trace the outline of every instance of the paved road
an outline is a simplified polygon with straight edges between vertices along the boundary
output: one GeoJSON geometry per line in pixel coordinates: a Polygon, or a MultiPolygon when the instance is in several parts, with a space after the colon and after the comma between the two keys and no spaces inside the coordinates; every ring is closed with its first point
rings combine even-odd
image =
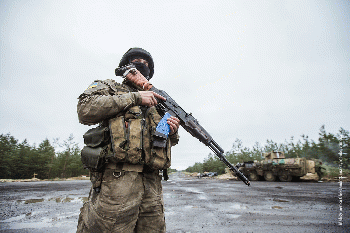
{"type": "MultiPolygon", "coordinates": [[[[350,228],[349,205],[349,191],[350,183],[342,183],[342,189],[338,183],[323,183],[301,182],[296,183],[268,182],[253,182],[249,188],[240,181],[190,178],[185,176],[180,172],[170,176],[170,180],[163,183],[167,228],[167,232],[171,233],[200,232],[333,232],[345,232],[350,228]],[[341,214],[343,219],[338,220],[341,214]]],[[[0,232],[56,232],[65,233],[75,232],[80,207],[87,197],[90,186],[90,181],[65,181],[61,182],[2,183],[0,185],[0,232]]]]}
{"type": "Polygon", "coordinates": [[[204,179],[189,179],[178,175],[172,177],[168,184],[164,186],[164,192],[167,215],[167,229],[171,232],[349,232],[350,225],[349,206],[349,191],[350,183],[342,183],[342,190],[339,191],[339,183],[295,182],[255,182],[249,187],[240,181],[204,179]],[[340,210],[340,192],[342,196],[342,210],[340,210]],[[338,220],[339,214],[343,214],[341,222],[338,220]],[[344,225],[339,226],[339,222],[344,225]]]}

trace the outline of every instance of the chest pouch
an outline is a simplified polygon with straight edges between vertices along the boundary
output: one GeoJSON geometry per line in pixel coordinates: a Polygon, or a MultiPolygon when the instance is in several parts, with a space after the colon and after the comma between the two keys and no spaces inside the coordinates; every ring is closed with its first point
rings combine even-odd
{"type": "Polygon", "coordinates": [[[99,147],[93,148],[85,145],[81,152],[81,160],[84,166],[84,168],[90,169],[92,171],[101,171],[103,167],[105,164],[105,157],[107,156],[108,152],[108,146],[104,147],[99,147]]]}
{"type": "Polygon", "coordinates": [[[100,126],[89,130],[83,135],[85,146],[81,152],[81,160],[85,168],[89,169],[92,171],[98,171],[102,170],[103,166],[104,166],[106,161],[106,157],[109,151],[109,141],[110,143],[109,128],[107,127],[102,127],[100,126]]]}
{"type": "Polygon", "coordinates": [[[125,162],[133,164],[142,164],[142,152],[143,130],[145,122],[141,109],[137,106],[134,106],[127,111],[124,115],[114,118],[109,121],[109,126],[111,138],[113,152],[116,159],[120,162],[125,162]]]}
{"type": "Polygon", "coordinates": [[[166,116],[162,122],[162,117],[158,114],[155,108],[150,108],[148,114],[146,125],[147,129],[145,132],[146,137],[144,139],[145,162],[150,168],[155,169],[162,170],[170,167],[171,163],[170,145],[170,141],[168,138],[168,134],[170,131],[169,127],[166,123],[166,119],[170,116],[166,116]]]}
{"type": "Polygon", "coordinates": [[[93,148],[107,145],[108,144],[110,139],[109,132],[109,128],[107,127],[97,127],[87,131],[83,136],[85,145],[93,148]]]}
{"type": "Polygon", "coordinates": [[[160,121],[157,126],[155,131],[153,133],[153,147],[164,148],[166,147],[168,136],[170,132],[170,127],[167,122],[167,119],[171,117],[171,116],[167,111],[166,113],[160,121]]]}

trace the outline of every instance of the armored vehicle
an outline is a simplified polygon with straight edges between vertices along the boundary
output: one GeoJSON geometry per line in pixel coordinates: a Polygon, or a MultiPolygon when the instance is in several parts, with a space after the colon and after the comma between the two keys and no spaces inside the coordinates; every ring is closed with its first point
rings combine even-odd
{"type": "Polygon", "coordinates": [[[241,163],[236,165],[242,173],[252,181],[256,181],[263,178],[267,181],[274,181],[278,178],[280,181],[287,182],[291,181],[293,179],[297,180],[308,173],[316,173],[315,166],[317,161],[313,160],[307,160],[304,158],[286,158],[283,152],[274,151],[267,153],[262,153],[265,159],[262,161],[252,161],[241,163]]]}

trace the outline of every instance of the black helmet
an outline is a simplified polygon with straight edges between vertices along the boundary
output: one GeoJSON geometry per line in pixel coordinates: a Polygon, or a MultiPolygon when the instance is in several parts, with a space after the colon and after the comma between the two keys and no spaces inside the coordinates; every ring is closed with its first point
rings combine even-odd
{"type": "Polygon", "coordinates": [[[150,69],[149,78],[149,79],[152,78],[152,77],[154,73],[154,64],[153,59],[150,53],[145,50],[144,49],[135,47],[136,48],[131,48],[125,53],[120,61],[119,66],[120,67],[124,66],[130,63],[133,59],[138,58],[142,58],[148,61],[148,68],[150,69]]]}

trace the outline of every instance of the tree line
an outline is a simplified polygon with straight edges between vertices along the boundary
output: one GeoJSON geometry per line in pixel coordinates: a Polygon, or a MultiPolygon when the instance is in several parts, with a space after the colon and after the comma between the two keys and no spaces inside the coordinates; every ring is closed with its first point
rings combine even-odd
{"type": "Polygon", "coordinates": [[[29,179],[34,177],[41,179],[65,178],[83,175],[89,175],[88,170],[83,169],[80,157],[80,149],[77,143],[74,142],[73,134],[61,144],[57,138],[52,144],[48,139],[43,140],[38,146],[29,144],[27,140],[20,142],[8,133],[8,134],[0,134],[0,179],[29,179]]]}
{"type": "MultiPolygon", "coordinates": [[[[0,134],[0,179],[25,179],[32,178],[35,172],[37,178],[42,179],[65,178],[83,175],[88,175],[88,170],[84,169],[80,158],[80,153],[81,149],[76,142],[75,144],[73,134],[61,144],[57,138],[53,143],[46,139],[41,142],[38,146],[29,144],[27,140],[20,142],[9,134],[0,134]]],[[[327,133],[324,126],[322,126],[319,133],[319,137],[317,141],[309,140],[308,136],[302,135],[302,139],[295,142],[293,136],[290,140],[283,143],[277,143],[271,140],[267,140],[264,146],[257,142],[251,147],[244,147],[241,139],[236,139],[231,149],[225,155],[229,162],[233,164],[255,160],[259,161],[263,160],[262,152],[279,151],[284,152],[287,158],[304,157],[308,159],[319,159],[326,163],[346,169],[349,168],[350,162],[349,148],[350,140],[349,131],[341,128],[337,134],[327,133]],[[342,151],[342,155],[340,157],[340,151],[342,151]]],[[[199,172],[212,171],[223,175],[226,167],[216,156],[210,153],[202,163],[198,162],[186,169],[187,172],[199,172]]]]}
{"type": "MultiPolygon", "coordinates": [[[[289,142],[287,140],[283,143],[278,143],[271,140],[266,140],[266,144],[262,145],[260,143],[256,142],[253,147],[244,147],[242,142],[240,139],[236,139],[230,151],[226,152],[225,156],[231,164],[235,164],[255,160],[260,161],[264,159],[262,155],[264,152],[279,151],[284,152],[286,158],[290,158],[303,157],[307,159],[318,159],[327,164],[340,167],[344,169],[348,169],[350,164],[350,148],[349,146],[350,142],[349,131],[341,128],[337,134],[327,133],[324,124],[320,129],[318,141],[309,140],[308,136],[304,135],[301,135],[302,139],[295,142],[292,136],[289,142]]],[[[226,166],[219,160],[217,156],[210,153],[206,159],[202,163],[198,162],[186,169],[187,172],[218,172],[218,174],[224,174],[226,166]]]]}

